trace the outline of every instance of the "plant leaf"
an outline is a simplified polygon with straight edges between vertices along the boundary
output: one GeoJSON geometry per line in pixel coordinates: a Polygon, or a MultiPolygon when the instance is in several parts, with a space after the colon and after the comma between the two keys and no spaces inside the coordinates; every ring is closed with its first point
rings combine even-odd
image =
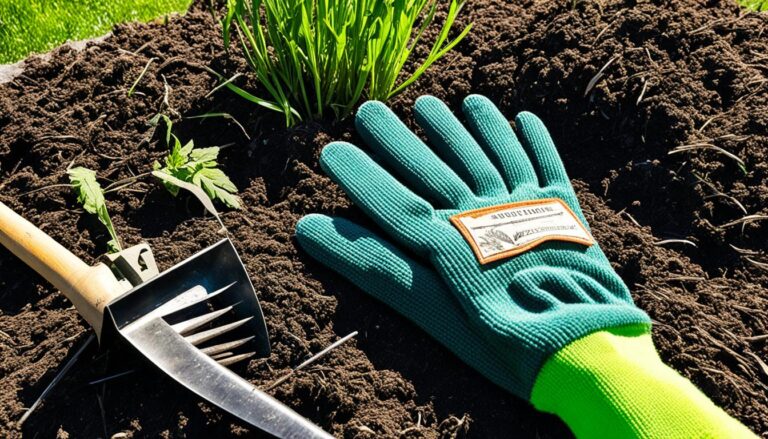
{"type": "Polygon", "coordinates": [[[195,162],[212,163],[215,167],[220,148],[218,147],[209,147],[203,148],[193,149],[190,154],[190,159],[195,162]]]}
{"type": "MultiPolygon", "coordinates": [[[[203,190],[203,194],[211,200],[219,200],[227,206],[236,209],[241,209],[240,199],[235,195],[238,190],[229,178],[218,166],[217,160],[220,151],[220,147],[195,148],[192,140],[183,146],[176,136],[172,134],[173,146],[165,161],[166,165],[161,168],[157,162],[153,167],[153,171],[172,176],[176,180],[189,183],[203,190]]],[[[172,195],[176,196],[181,185],[176,184],[170,179],[161,177],[153,172],[155,176],[159,178],[172,195]]]]}
{"type": "Polygon", "coordinates": [[[68,168],[67,173],[71,184],[78,197],[78,201],[88,213],[96,215],[100,222],[106,227],[111,239],[107,244],[110,254],[121,250],[120,243],[109,214],[107,208],[102,188],[96,179],[96,172],[92,170],[82,167],[68,168]]]}
{"type": "Polygon", "coordinates": [[[160,170],[154,170],[151,174],[161,180],[166,186],[171,185],[177,188],[182,188],[193,194],[203,205],[205,209],[215,217],[222,227],[222,231],[226,229],[211,199],[202,188],[199,187],[194,184],[181,180],[167,173],[160,170]]]}

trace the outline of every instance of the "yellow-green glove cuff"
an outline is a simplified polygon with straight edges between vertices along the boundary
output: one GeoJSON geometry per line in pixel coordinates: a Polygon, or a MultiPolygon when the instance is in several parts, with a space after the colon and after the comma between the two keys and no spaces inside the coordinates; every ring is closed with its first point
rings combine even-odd
{"type": "Polygon", "coordinates": [[[662,362],[653,344],[648,325],[633,325],[596,332],[574,341],[548,359],[538,375],[531,396],[531,402],[539,410],[556,414],[564,420],[578,438],[752,438],[757,437],[743,425],[719,408],[688,380],[662,362]]]}

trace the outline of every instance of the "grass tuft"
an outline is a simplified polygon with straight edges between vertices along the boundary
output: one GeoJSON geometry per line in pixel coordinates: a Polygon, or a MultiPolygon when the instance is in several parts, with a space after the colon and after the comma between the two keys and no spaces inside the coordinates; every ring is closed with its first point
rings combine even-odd
{"type": "Polygon", "coordinates": [[[227,13],[223,21],[224,44],[228,47],[232,39],[236,39],[243,49],[247,62],[270,97],[266,99],[257,97],[228,81],[225,86],[242,97],[257,104],[283,113],[287,124],[291,125],[301,120],[319,118],[331,111],[338,117],[347,116],[362,97],[384,101],[399,93],[415,81],[434,63],[466,36],[471,28],[471,23],[451,39],[448,34],[466,0],[451,0],[441,28],[427,55],[411,74],[402,78],[401,72],[424,32],[436,19],[438,0],[228,0],[227,13]]]}

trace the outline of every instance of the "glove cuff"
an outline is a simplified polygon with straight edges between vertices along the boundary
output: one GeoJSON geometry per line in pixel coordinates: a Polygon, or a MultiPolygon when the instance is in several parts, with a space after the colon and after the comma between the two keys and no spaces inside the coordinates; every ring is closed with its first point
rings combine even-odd
{"type": "Polygon", "coordinates": [[[669,367],[662,363],[652,342],[649,325],[631,325],[594,332],[571,343],[549,358],[538,374],[531,396],[531,402],[539,410],[555,414],[562,418],[578,438],[620,437],[625,438],[737,438],[756,437],[746,427],[719,408],[688,380],[669,367]]]}

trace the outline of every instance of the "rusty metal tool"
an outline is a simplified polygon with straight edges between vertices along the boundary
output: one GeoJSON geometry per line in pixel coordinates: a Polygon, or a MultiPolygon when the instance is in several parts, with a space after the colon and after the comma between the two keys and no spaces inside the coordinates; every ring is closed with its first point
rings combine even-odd
{"type": "Polygon", "coordinates": [[[102,346],[122,338],[156,366],[180,384],[215,405],[254,426],[279,438],[332,438],[326,432],[234,373],[226,367],[253,356],[266,357],[270,351],[267,331],[262,312],[248,275],[231,241],[224,239],[159,274],[148,244],[140,244],[113,255],[104,263],[89,266],[49,236],[0,202],[0,243],[56,287],[73,303],[80,314],[94,329],[102,346]]]}

